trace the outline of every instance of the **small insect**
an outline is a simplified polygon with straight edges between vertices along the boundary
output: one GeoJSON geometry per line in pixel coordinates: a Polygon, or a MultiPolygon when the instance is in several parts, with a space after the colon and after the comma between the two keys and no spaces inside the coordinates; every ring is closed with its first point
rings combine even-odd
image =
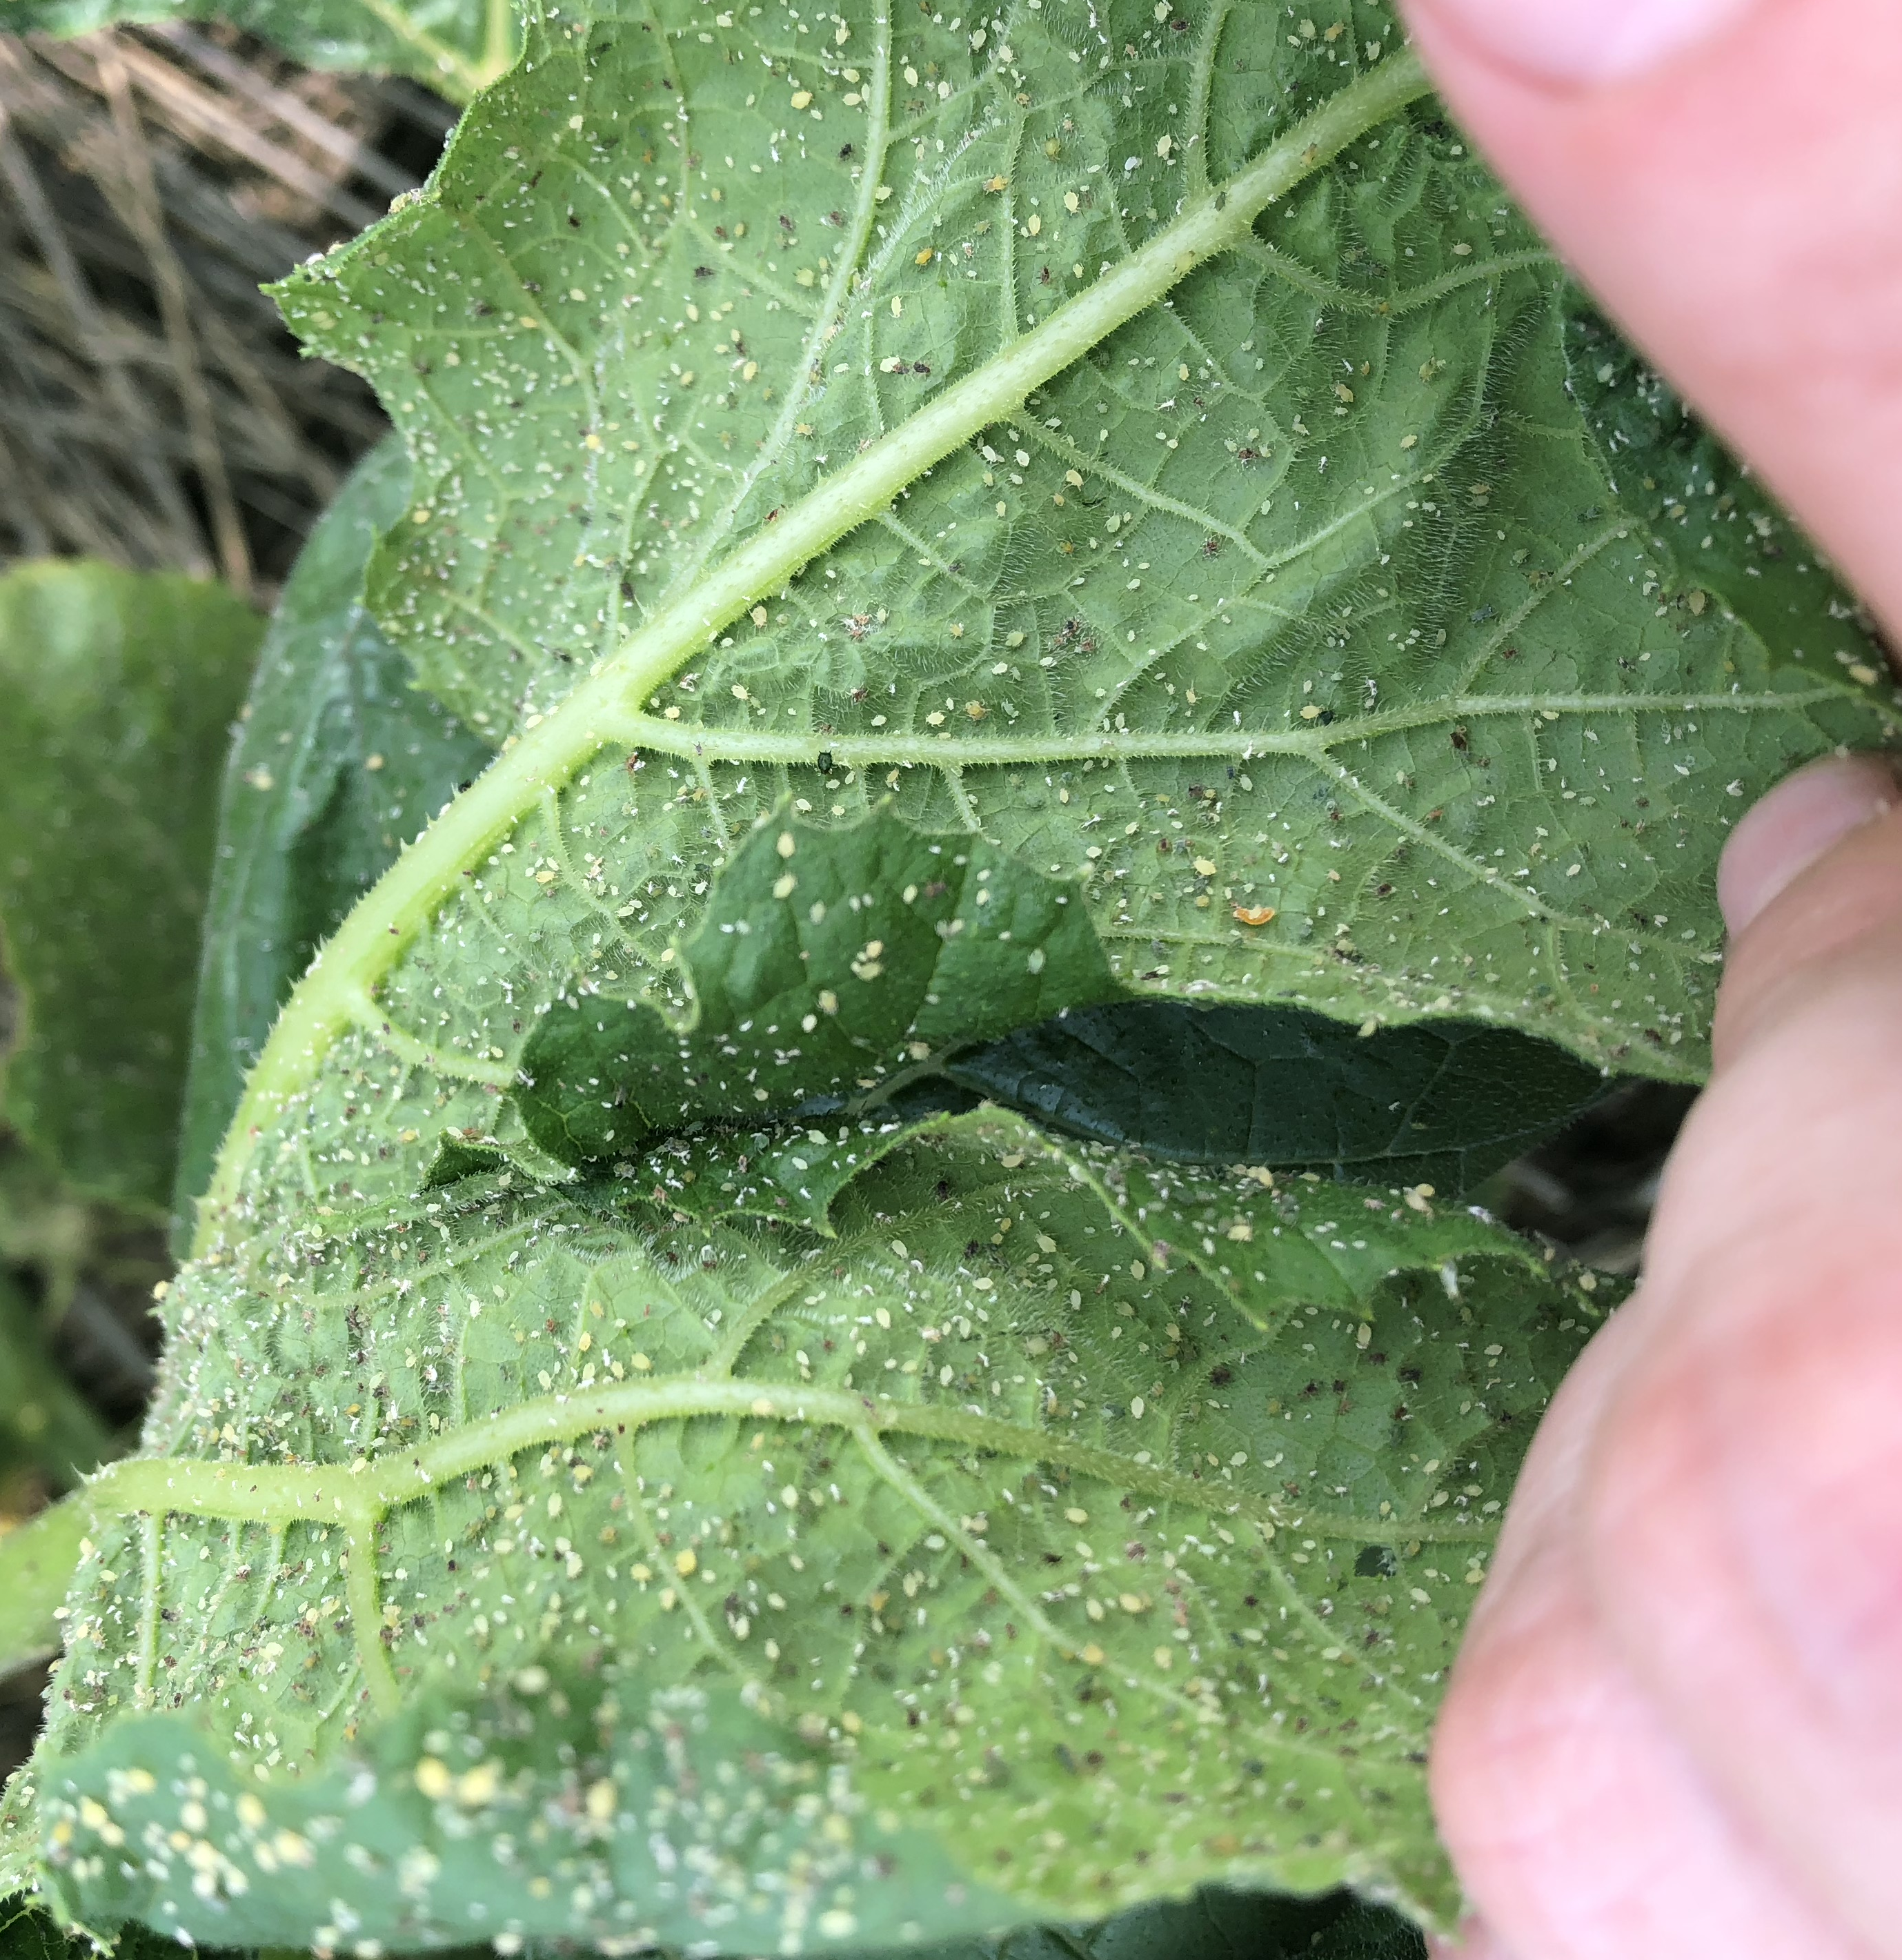
{"type": "Polygon", "coordinates": [[[1236,906],[1232,908],[1232,916],[1239,923],[1252,928],[1264,926],[1271,921],[1278,914],[1276,907],[1236,906]]]}
{"type": "Polygon", "coordinates": [[[1252,447],[1244,446],[1235,451],[1236,460],[1245,466],[1249,466],[1265,460],[1265,453],[1252,447]]]}
{"type": "Polygon", "coordinates": [[[1449,739],[1453,747],[1457,752],[1465,753],[1469,749],[1468,730],[1464,725],[1456,725],[1451,731],[1449,739]]]}
{"type": "Polygon", "coordinates": [[[849,637],[856,641],[864,639],[869,632],[873,622],[871,615],[866,613],[857,613],[848,617],[845,622],[849,637]]]}
{"type": "Polygon", "coordinates": [[[1205,539],[1201,547],[1201,555],[1208,558],[1213,558],[1219,555],[1221,549],[1220,540],[1213,536],[1205,539]]]}

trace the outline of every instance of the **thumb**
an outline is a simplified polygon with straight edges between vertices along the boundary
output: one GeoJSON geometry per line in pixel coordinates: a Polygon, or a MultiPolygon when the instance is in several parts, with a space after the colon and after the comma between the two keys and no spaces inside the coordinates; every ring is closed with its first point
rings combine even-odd
{"type": "Polygon", "coordinates": [[[1725,1068],[1780,1023],[1802,1012],[1815,1012],[1815,995],[1841,989],[1873,962],[1878,983],[1902,971],[1895,959],[1902,924],[1902,838],[1893,819],[1902,797],[1894,767],[1881,757],[1829,757],[1789,778],[1747,814],[1733,832],[1720,864],[1718,897],[1732,936],[1713,1036],[1716,1064],[1725,1068]]]}
{"type": "Polygon", "coordinates": [[[1890,625],[1902,621],[1902,555],[1895,552],[1895,512],[1902,507],[1902,15],[1892,0],[1403,0],[1415,39],[1449,102],[1516,192],[1624,329],[1773,486],[1890,625]]]}
{"type": "Polygon", "coordinates": [[[1591,1596],[1614,1649],[1726,1803],[1784,1857],[1796,1882],[1857,1930],[1872,1954],[1902,1955],[1892,1892],[1902,1857],[1902,799],[1885,767],[1866,759],[1822,763],[1785,784],[1738,828],[1722,886],[1738,934],[1719,1004],[1719,1068],[1682,1137],[1662,1194],[1631,1330],[1644,1359],[1628,1370],[1599,1427],[1586,1475],[1583,1521],[1591,1596]]]}

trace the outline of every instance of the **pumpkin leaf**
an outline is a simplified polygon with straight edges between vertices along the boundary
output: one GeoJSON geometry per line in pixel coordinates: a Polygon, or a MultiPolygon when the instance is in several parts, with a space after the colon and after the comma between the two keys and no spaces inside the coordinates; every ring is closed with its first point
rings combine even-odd
{"type": "Polygon", "coordinates": [[[1314,1891],[1347,1879],[1442,1921],[1458,1899],[1431,1826],[1422,1765],[1434,1706],[1532,1424],[1599,1312],[1589,1285],[1477,1216],[1353,1189],[1171,1165],[1051,1141],[1018,1118],[944,1118],[860,1169],[832,1201],[830,1234],[589,1186],[579,1198],[473,1178],[378,1212],[326,1220],[185,1275],[164,1303],[177,1355],[143,1452],[88,1487],[101,1519],[70,1596],[68,1643],[34,1771],[44,1879],[65,1914],[95,1927],[128,1917],[210,1944],[685,1937],[686,1911],[724,1915],[723,1942],[815,1949],[1028,1920],[1077,1921],[1209,1883],[1314,1891]],[[165,1848],[176,1826],[212,1847],[196,1864],[165,1848]],[[701,1799],[668,1766],[675,1729],[701,1799]],[[135,1862],[111,1856],[113,1831],[153,1850],[135,1862]]]}
{"type": "Polygon", "coordinates": [[[348,479],[300,555],[265,637],[244,715],[226,765],[192,1030],[192,1058],[180,1149],[175,1209],[183,1217],[208,1179],[219,1142],[278,1012],[321,944],[427,820],[486,765],[489,752],[413,686],[404,660],[380,632],[361,602],[363,571],[376,535],[406,508],[409,463],[400,444],[390,440],[370,454],[348,479]]]}
{"type": "Polygon", "coordinates": [[[1116,993],[1102,949],[1076,893],[978,839],[930,838],[880,809],[852,828],[825,829],[792,819],[755,832],[719,873],[702,924],[680,950],[681,975],[694,1003],[689,1026],[676,1032],[651,1005],[588,997],[558,1003],[540,1017],[524,1049],[516,1100],[534,1142],[572,1165],[627,1157],[647,1138],[749,1109],[838,1109],[949,1042],[979,1040],[1116,993]]]}
{"type": "MultiPolygon", "coordinates": [[[[1299,1004],[1361,1024],[1456,1017],[1520,1028],[1622,1072],[1700,1076],[1722,931],[1710,889],[1726,810],[1831,745],[1880,740],[1897,723],[1891,694],[1833,657],[1869,644],[1821,576],[1778,609],[1732,603],[1601,443],[1576,385],[1573,288],[1432,106],[1385,7],[1357,4],[1349,32],[1304,39],[1265,4],[1154,12],[1125,0],[1082,31],[1059,9],[963,21],[863,2],[838,14],[829,43],[771,8],[711,23],[602,2],[530,19],[524,65],[476,103],[424,198],[279,289],[294,327],[374,383],[417,458],[412,508],[372,564],[371,600],[431,688],[476,727],[523,741],[482,813],[618,889],[616,934],[580,937],[559,991],[663,982],[661,950],[695,931],[710,873],[784,802],[817,822],[857,823],[885,797],[918,830],[977,835],[1042,876],[1079,880],[1112,972],[1125,989],[1186,1000],[1299,1004]]],[[[521,1043],[452,1009],[457,1036],[514,1061],[521,1043]]]]}
{"type": "Polygon", "coordinates": [[[1470,1190],[1501,1166],[1589,1107],[1606,1093],[1603,1079],[1563,1051],[1506,1029],[1436,1022],[1363,1033],[1334,1020],[1296,1010],[1134,1001],[1077,1010],[951,1058],[949,1079],[1073,1134],[1192,1161],[1265,1164],[1379,1182],[1425,1182],[1447,1196],[1470,1190]]]}

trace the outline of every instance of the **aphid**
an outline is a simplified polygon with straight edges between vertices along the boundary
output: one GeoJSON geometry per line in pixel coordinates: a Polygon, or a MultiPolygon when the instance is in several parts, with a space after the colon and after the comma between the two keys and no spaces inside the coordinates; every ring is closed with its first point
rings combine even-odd
{"type": "MultiPolygon", "coordinates": [[[[871,615],[866,613],[858,613],[849,616],[846,622],[848,635],[854,640],[861,640],[866,637],[873,622],[871,615]]],[[[854,698],[861,698],[855,695],[854,698]]]]}
{"type": "Polygon", "coordinates": [[[1205,539],[1201,548],[1201,555],[1206,558],[1213,558],[1219,555],[1221,548],[1220,541],[1213,536],[1205,539]]]}
{"type": "Polygon", "coordinates": [[[1252,447],[1245,446],[1239,448],[1235,452],[1237,461],[1246,467],[1264,460],[1264,453],[1252,447]]]}
{"type": "Polygon", "coordinates": [[[1461,753],[1466,752],[1469,746],[1468,731],[1464,725],[1457,725],[1451,731],[1449,739],[1454,749],[1461,753]]]}

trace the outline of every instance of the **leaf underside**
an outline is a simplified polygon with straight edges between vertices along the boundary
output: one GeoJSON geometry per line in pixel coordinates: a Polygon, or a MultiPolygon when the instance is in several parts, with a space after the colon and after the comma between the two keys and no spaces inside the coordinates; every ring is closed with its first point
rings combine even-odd
{"type": "MultiPolygon", "coordinates": [[[[1617,1069],[1694,1078],[1701,1070],[1721,928],[1708,888],[1723,828],[1709,813],[1832,743],[1878,738],[1889,711],[1840,664],[1868,652],[1829,580],[1780,519],[1738,549],[1733,587],[1781,553],[1778,604],[1741,610],[1679,546],[1573,394],[1571,288],[1454,135],[1423,109],[1389,122],[1001,421],[992,420],[820,557],[733,602],[620,717],[600,766],[529,818],[518,848],[569,865],[615,918],[597,949],[575,893],[543,899],[537,922],[576,939],[573,984],[654,967],[735,840],[789,797],[819,819],[856,820],[884,797],[923,831],[976,830],[1044,875],[1086,879],[1090,912],[1119,980],[1146,993],[1298,1001],[1357,1020],[1455,1013],[1521,1025],[1617,1069]]],[[[1109,11],[1094,38],[1056,9],[993,21],[981,48],[934,17],[848,9],[848,40],[823,48],[771,9],[726,28],[592,7],[532,27],[525,65],[476,107],[425,201],[284,288],[286,312],[311,343],[374,380],[418,459],[414,506],[372,568],[372,599],[428,684],[476,726],[499,733],[546,712],[596,663],[708,585],[733,546],[826,495],[842,464],[1091,301],[1092,287],[1262,146],[1393,45],[1384,10],[1359,7],[1350,33],[1290,49],[1271,8],[1109,11]]]]}
{"type": "Polygon", "coordinates": [[[1597,1074],[1559,1049],[1506,1029],[1430,1023],[1363,1032],[1300,1010],[1127,1001],[1099,1006],[1116,991],[1073,889],[1038,876],[979,839],[929,838],[879,810],[858,826],[821,829],[795,817],[754,833],[717,877],[701,927],[677,956],[693,1011],[681,1029],[638,1000],[571,996],[538,1019],[512,1099],[533,1144],[564,1164],[633,1169],[644,1144],[689,1127],[873,1109],[908,1113],[937,1079],[1011,1105],[1074,1133],[1184,1160],[1310,1168],[1384,1181],[1417,1177],[1451,1193],[1465,1189],[1604,1093],[1597,1074]]]}
{"type": "Polygon", "coordinates": [[[407,507],[408,459],[393,439],[373,451],[346,483],[301,555],[265,639],[245,713],[226,765],[192,1028],[191,1062],[180,1144],[174,1212],[183,1218],[204,1187],[218,1145],[277,1013],[320,944],[425,822],[485,766],[489,752],[412,685],[406,663],[380,632],[361,600],[364,570],[374,537],[407,507]]]}
{"type": "Polygon", "coordinates": [[[333,1234],[323,1221],[184,1278],[166,1302],[173,1364],[141,1462],[107,1474],[107,1503],[168,1507],[105,1531],[75,1582],[68,1645],[37,1771],[50,1883],[64,1910],[89,1925],[131,1914],[203,1942],[335,1943],[328,1902],[352,1869],[387,1880],[350,1888],[367,1936],[415,1946],[477,1936],[685,1938],[681,1913],[731,1911],[733,1937],[836,1945],[1024,1917],[1084,1918],[1214,1880],[1312,1891],[1349,1877],[1436,1917],[1455,1905],[1425,1804],[1423,1748],[1441,1679],[1536,1413],[1596,1317],[1592,1297],[1481,1220],[1324,1186],[1271,1194],[1259,1180],[1054,1146],[1019,1119],[979,1116],[905,1137],[834,1201],[832,1237],[628,1195],[612,1209],[474,1179],[333,1234]],[[671,1710],[784,1758],[784,1777],[822,1799],[836,1859],[767,1809],[679,1813],[649,1758],[671,1710]],[[538,1728],[510,1755],[500,1702],[560,1692],[593,1742],[563,1754],[538,1728]],[[634,1882],[666,1818],[679,1850],[705,1850],[711,1892],[634,1882]],[[218,1710],[196,1771],[212,1793],[181,1797],[180,1726],[218,1710]],[[179,1818],[217,1849],[215,1885],[194,1885],[207,1855],[167,1850],[179,1818]],[[546,1803],[571,1824],[531,1850],[518,1821],[546,1803]]]}

